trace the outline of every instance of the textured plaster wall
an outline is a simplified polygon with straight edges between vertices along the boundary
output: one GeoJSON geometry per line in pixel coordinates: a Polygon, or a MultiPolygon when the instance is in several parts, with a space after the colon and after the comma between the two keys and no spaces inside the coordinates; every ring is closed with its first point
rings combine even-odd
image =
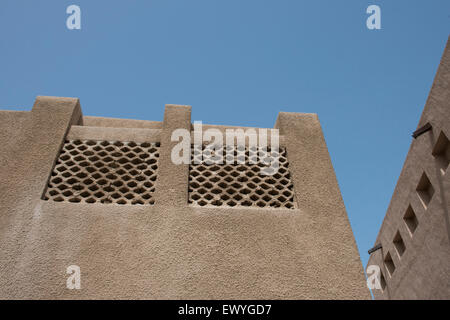
{"type": "Polygon", "coordinates": [[[387,212],[375,244],[381,243],[383,248],[373,253],[369,260],[368,265],[379,265],[386,281],[386,290],[373,290],[375,299],[450,299],[450,178],[448,168],[444,174],[440,171],[438,162],[432,153],[441,131],[450,139],[450,42],[448,42],[422,115],[418,125],[418,129],[429,122],[432,126],[432,130],[425,133],[413,140],[387,212]],[[420,200],[416,190],[423,172],[427,175],[434,190],[434,194],[426,209],[420,200]],[[418,226],[412,235],[409,231],[403,218],[409,205],[412,207],[417,217],[418,226]],[[394,237],[397,231],[401,233],[406,249],[403,254],[399,255],[393,243],[394,237]],[[394,272],[390,275],[383,261],[389,251],[396,268],[394,272]]]}
{"type": "Polygon", "coordinates": [[[102,127],[125,128],[132,128],[153,129],[161,129],[162,125],[162,122],[143,120],[125,119],[109,118],[103,117],[83,116],[83,126],[102,127]]]}
{"type": "Polygon", "coordinates": [[[78,99],[38,97],[31,112],[0,112],[0,154],[1,166],[0,249],[0,298],[14,299],[21,298],[77,299],[90,298],[176,299],[209,299],[220,298],[243,299],[365,299],[370,297],[366,284],[361,263],[317,116],[310,114],[280,113],[275,126],[280,129],[287,152],[298,209],[201,208],[187,206],[189,165],[174,165],[170,160],[171,147],[176,143],[169,140],[174,128],[191,129],[190,107],[167,105],[163,124],[127,121],[120,127],[117,120],[85,117],[83,125],[78,99]],[[155,206],[122,206],[114,204],[86,204],[45,201],[41,198],[58,152],[67,134],[72,139],[135,139],[161,142],[155,206]],[[66,267],[77,264],[81,269],[81,290],[66,290],[66,267]]]}

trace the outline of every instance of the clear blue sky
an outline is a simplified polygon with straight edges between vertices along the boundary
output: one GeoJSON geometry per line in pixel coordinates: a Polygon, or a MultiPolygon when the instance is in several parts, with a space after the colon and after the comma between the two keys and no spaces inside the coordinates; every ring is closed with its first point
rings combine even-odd
{"type": "Polygon", "coordinates": [[[322,1],[201,0],[117,1],[82,0],[64,1],[36,1],[0,0],[0,109],[30,110],[37,95],[80,97],[84,115],[157,120],[162,120],[164,105],[168,103],[193,105],[192,120],[201,120],[205,123],[265,127],[273,127],[278,111],[318,113],[364,266],[368,258],[367,251],[373,244],[389,203],[411,141],[411,132],[415,130],[450,31],[450,0],[384,1],[338,0],[322,1]],[[366,8],[371,4],[380,5],[382,14],[382,30],[371,31],[366,28],[366,8]],[[71,4],[80,5],[82,13],[82,30],[66,29],[66,8],[71,4]]]}

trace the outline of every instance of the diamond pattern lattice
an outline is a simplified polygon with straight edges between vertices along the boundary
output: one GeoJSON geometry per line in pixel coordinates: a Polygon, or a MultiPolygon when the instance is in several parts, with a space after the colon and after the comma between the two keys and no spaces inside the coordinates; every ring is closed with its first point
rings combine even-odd
{"type": "Polygon", "coordinates": [[[45,195],[43,200],[95,203],[106,203],[150,205],[154,203],[153,195],[155,190],[156,172],[158,167],[159,149],[159,143],[111,142],[107,141],[79,140],[70,140],[65,142],[51,175],[45,195]]]}
{"type": "MultiPolygon", "coordinates": [[[[262,163],[250,164],[250,159],[256,162],[258,152],[256,148],[241,147],[234,151],[234,159],[245,160],[244,164],[239,164],[235,161],[231,164],[226,164],[225,150],[220,149],[211,156],[223,155],[223,164],[216,164],[209,162],[211,155],[204,157],[202,162],[200,148],[193,146],[192,150],[189,180],[189,203],[193,205],[206,206],[240,206],[262,208],[295,208],[293,186],[290,176],[285,148],[279,148],[279,169],[272,175],[262,175],[260,170],[267,166],[262,163]],[[240,154],[238,159],[238,150],[240,154]]],[[[206,146],[201,146],[203,152],[206,146]]]]}

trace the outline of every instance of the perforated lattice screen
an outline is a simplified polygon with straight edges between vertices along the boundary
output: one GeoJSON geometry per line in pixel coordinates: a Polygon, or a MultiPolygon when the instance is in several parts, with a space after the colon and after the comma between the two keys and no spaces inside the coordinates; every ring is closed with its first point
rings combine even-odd
{"type": "Polygon", "coordinates": [[[154,204],[153,194],[155,190],[156,172],[158,167],[159,149],[159,143],[110,142],[106,141],[78,140],[70,140],[65,142],[50,178],[44,198],[46,200],[93,203],[142,204],[154,204]]]}
{"type": "MultiPolygon", "coordinates": [[[[202,162],[202,152],[197,148],[193,147],[192,151],[189,178],[189,203],[194,205],[205,206],[240,206],[262,208],[295,208],[293,186],[290,176],[285,148],[279,148],[279,167],[276,173],[272,175],[262,175],[260,170],[266,166],[262,163],[251,164],[249,160],[257,155],[257,149],[245,147],[245,155],[240,157],[245,160],[244,164],[239,164],[235,160],[233,164],[226,164],[226,150],[220,150],[212,156],[222,153],[224,159],[223,164],[208,164],[208,159],[204,157],[202,162]],[[194,160],[197,160],[198,165],[194,160]]],[[[234,159],[237,159],[238,153],[236,150],[234,154],[234,159]]],[[[202,146],[202,150],[205,151],[205,146],[202,146]]]]}

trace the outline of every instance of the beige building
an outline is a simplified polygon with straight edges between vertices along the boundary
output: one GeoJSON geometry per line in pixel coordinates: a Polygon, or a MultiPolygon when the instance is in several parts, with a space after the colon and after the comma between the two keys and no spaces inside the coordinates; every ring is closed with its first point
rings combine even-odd
{"type": "Polygon", "coordinates": [[[413,139],[390,204],[375,243],[368,265],[379,265],[381,270],[381,289],[373,291],[375,299],[450,299],[450,180],[448,167],[450,158],[450,40],[446,47],[427,101],[417,129],[413,135],[413,139]]]}
{"type": "MultiPolygon", "coordinates": [[[[275,125],[280,131],[280,165],[276,175],[260,176],[258,165],[245,163],[241,165],[174,164],[171,160],[171,152],[178,142],[170,139],[175,129],[192,130],[190,106],[166,105],[163,122],[104,118],[83,116],[78,98],[38,97],[31,111],[0,111],[0,204],[0,299],[29,298],[67,299],[76,298],[195,299],[365,299],[371,297],[366,285],[363,269],[318,118],[315,114],[280,113],[275,125]],[[80,290],[76,289],[78,266],[80,271],[80,290]]],[[[203,125],[204,130],[213,127],[223,131],[228,127],[203,125]]],[[[252,150],[246,147],[246,160],[250,157],[252,150]]]]}

